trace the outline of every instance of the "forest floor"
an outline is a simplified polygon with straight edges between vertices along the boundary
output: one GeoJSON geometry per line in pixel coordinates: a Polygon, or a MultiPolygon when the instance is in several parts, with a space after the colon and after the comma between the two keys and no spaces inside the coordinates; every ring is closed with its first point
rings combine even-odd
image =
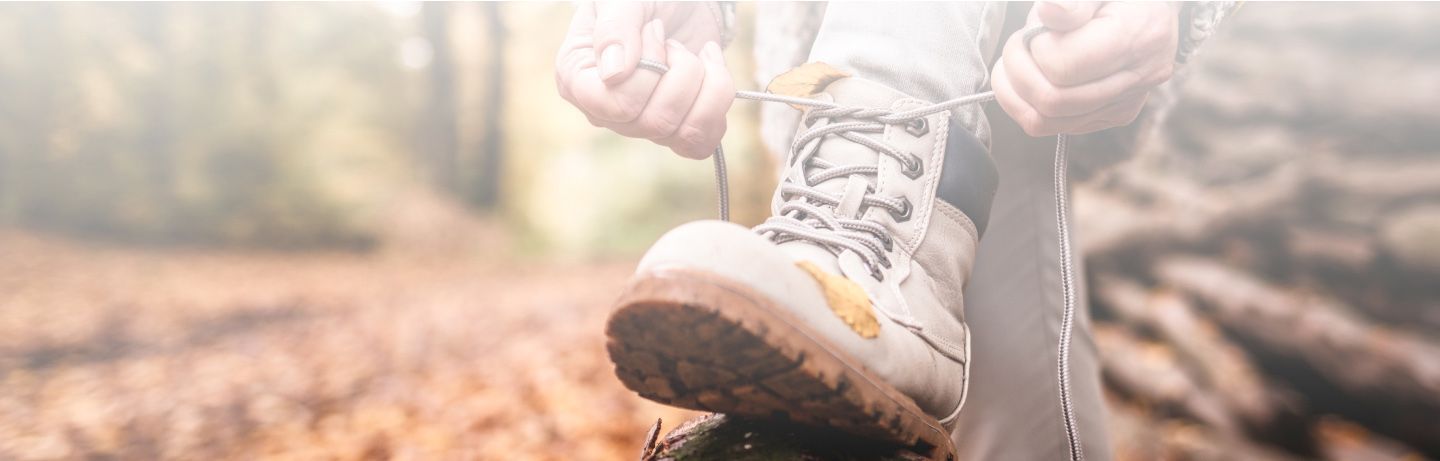
{"type": "MultiPolygon", "coordinates": [[[[1078,245],[1087,254],[1091,299],[1110,408],[1110,432],[1120,459],[1421,459],[1440,455],[1440,286],[1440,154],[1440,97],[1435,6],[1415,4],[1335,5],[1247,5],[1205,49],[1171,118],[1136,158],[1076,188],[1078,245]]],[[[634,459],[654,419],[665,418],[667,429],[694,414],[645,402],[620,386],[604,353],[603,321],[635,261],[542,262],[515,256],[505,231],[422,207],[372,252],[279,252],[122,246],[0,229],[0,459],[634,459]]]]}
{"type": "Polygon", "coordinates": [[[7,231],[0,240],[0,459],[83,459],[97,456],[127,459],[627,459],[637,456],[643,433],[659,416],[674,424],[691,414],[650,403],[627,392],[614,377],[603,348],[603,319],[634,264],[628,261],[582,265],[518,263],[487,258],[484,252],[388,249],[371,253],[258,253],[254,251],[126,248],[7,231]]]}

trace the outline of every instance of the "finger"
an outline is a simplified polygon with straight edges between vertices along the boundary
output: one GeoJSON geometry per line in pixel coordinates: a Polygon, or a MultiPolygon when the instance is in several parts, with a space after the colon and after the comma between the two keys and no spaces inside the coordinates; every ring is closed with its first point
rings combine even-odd
{"type": "Polygon", "coordinates": [[[1002,59],[1007,77],[1016,94],[1042,115],[1048,117],[1061,117],[1081,115],[1092,112],[1115,101],[1133,90],[1148,90],[1149,88],[1136,88],[1146,81],[1145,76],[1131,69],[1123,69],[1100,80],[1076,86],[1063,87],[1049,81],[1034,61],[1034,58],[1021,39],[1011,39],[1006,45],[1002,59]]]}
{"type": "Polygon", "coordinates": [[[711,155],[719,145],[727,128],[726,114],[735,100],[735,87],[719,46],[713,42],[709,42],[702,49],[700,57],[704,66],[705,76],[697,98],[677,130],[672,136],[656,141],[669,147],[679,155],[694,159],[703,159],[711,155]]]}
{"type": "Polygon", "coordinates": [[[1134,120],[1148,98],[1148,94],[1142,94],[1122,99],[1091,113],[1070,117],[1042,117],[1034,122],[1031,127],[1035,133],[1042,135],[1069,134],[1083,134],[1129,124],[1134,120]]]}
{"type": "Polygon", "coordinates": [[[595,15],[593,31],[593,45],[599,65],[600,76],[607,83],[618,83],[627,78],[634,70],[641,56],[641,32],[644,15],[644,5],[640,2],[611,2],[607,1],[594,3],[595,15]]]}
{"type": "MultiPolygon", "coordinates": [[[[992,71],[992,85],[996,101],[1001,107],[1016,123],[1027,134],[1033,137],[1038,137],[1048,135],[1041,132],[1043,117],[1021,97],[1016,92],[1003,63],[1009,57],[1008,53],[1003,55],[992,71]]],[[[1020,39],[1016,37],[1011,41],[1020,39]]]]}
{"type": "MultiPolygon", "coordinates": [[[[649,70],[638,70],[619,83],[610,82],[608,86],[611,96],[618,106],[623,109],[615,121],[626,122],[636,119],[643,111],[655,91],[662,77],[660,73],[649,70]]],[[[665,31],[662,20],[656,19],[646,24],[643,29],[641,44],[642,58],[664,65],[668,65],[669,58],[666,50],[665,31]]]]}
{"type": "Polygon", "coordinates": [[[1102,2],[1082,1],[1043,1],[1036,3],[1033,8],[1036,16],[1045,27],[1052,31],[1064,32],[1074,30],[1084,25],[1092,19],[1102,2]]]}
{"type": "Polygon", "coordinates": [[[594,16],[594,3],[585,2],[579,4],[574,14],[566,37],[557,53],[555,64],[555,77],[557,88],[562,98],[574,104],[575,100],[571,94],[574,78],[585,68],[595,66],[595,54],[591,48],[593,43],[592,35],[594,16]]]}
{"type": "Polygon", "coordinates": [[[629,123],[612,127],[616,132],[626,136],[656,139],[668,137],[674,134],[695,102],[706,75],[704,66],[696,56],[685,49],[684,44],[669,39],[666,43],[669,71],[662,76],[648,102],[638,117],[629,123]]]}
{"type": "Polygon", "coordinates": [[[1096,115],[1094,119],[1067,132],[1076,134],[1086,134],[1111,128],[1129,125],[1135,121],[1143,110],[1148,97],[1148,93],[1127,99],[1107,108],[1101,113],[1096,115]]]}
{"type": "Polygon", "coordinates": [[[1111,18],[1102,17],[1090,22],[1083,27],[1064,33],[1048,32],[1036,36],[1028,46],[1037,66],[1048,81],[1060,86],[1073,86],[1093,81],[1135,64],[1139,56],[1132,52],[1133,37],[1129,36],[1128,28],[1111,18]]]}
{"type": "MultiPolygon", "coordinates": [[[[581,70],[570,86],[571,102],[592,118],[599,121],[605,126],[612,128],[633,122],[639,117],[658,86],[661,77],[658,73],[646,70],[632,73],[630,77],[612,86],[602,81],[596,68],[592,66],[581,70]]],[[[664,64],[670,59],[665,49],[664,26],[658,19],[644,26],[642,45],[646,58],[664,64]]]]}

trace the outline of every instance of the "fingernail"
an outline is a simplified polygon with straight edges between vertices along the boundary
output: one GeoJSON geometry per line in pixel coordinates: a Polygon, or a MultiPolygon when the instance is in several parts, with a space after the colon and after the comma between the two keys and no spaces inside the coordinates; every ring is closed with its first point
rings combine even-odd
{"type": "Polygon", "coordinates": [[[624,50],[622,45],[618,44],[611,44],[602,51],[600,63],[600,68],[603,78],[608,79],[619,73],[623,70],[624,60],[624,50]]]}

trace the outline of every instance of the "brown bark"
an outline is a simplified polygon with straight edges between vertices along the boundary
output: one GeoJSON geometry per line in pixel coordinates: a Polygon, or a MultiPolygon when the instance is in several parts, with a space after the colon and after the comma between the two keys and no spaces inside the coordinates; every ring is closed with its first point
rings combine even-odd
{"type": "Polygon", "coordinates": [[[1109,277],[1096,278],[1095,293],[1107,308],[1125,321],[1154,331],[1173,349],[1176,362],[1202,392],[1212,395],[1224,408],[1226,424],[1221,429],[1233,429],[1231,422],[1240,421],[1251,427],[1263,427],[1272,422],[1279,407],[1283,404],[1266,384],[1245,352],[1226,340],[1213,322],[1197,314],[1187,299],[1177,293],[1169,291],[1147,291],[1137,283],[1109,277]]]}
{"type": "Polygon", "coordinates": [[[1215,262],[1190,258],[1173,258],[1161,262],[1157,269],[1158,277],[1167,284],[1203,300],[1212,310],[1218,322],[1280,353],[1299,357],[1342,387],[1357,393],[1390,395],[1409,401],[1440,407],[1440,347],[1400,331],[1371,324],[1348,313],[1347,309],[1333,300],[1314,295],[1303,295],[1272,286],[1238,270],[1215,262]]]}
{"type": "Polygon", "coordinates": [[[867,440],[830,430],[809,427],[781,421],[744,419],[712,414],[687,421],[657,440],[647,444],[642,450],[642,461],[660,460],[727,461],[753,461],[779,459],[792,460],[882,461],[921,460],[925,458],[902,447],[867,440]]]}
{"type": "Polygon", "coordinates": [[[1227,230],[1259,222],[1272,223],[1296,210],[1288,205],[1298,194],[1302,179],[1294,169],[1286,169],[1260,180],[1225,187],[1221,190],[1206,189],[1192,180],[1142,171],[1121,171],[1112,176],[1105,190],[1090,189],[1077,191],[1075,212],[1083,233],[1078,245],[1087,254],[1107,254],[1123,250],[1136,251],[1155,248],[1183,248],[1213,239],[1227,230]]]}
{"type": "Polygon", "coordinates": [[[1440,413],[1440,347],[1425,339],[1354,316],[1343,304],[1324,296],[1275,287],[1247,273],[1216,262],[1176,256],[1159,262],[1156,273],[1162,282],[1201,301],[1213,318],[1265,364],[1267,377],[1283,380],[1305,397],[1306,404],[1314,414],[1336,413],[1427,453],[1440,453],[1440,425],[1434,416],[1440,413]]]}
{"type": "Polygon", "coordinates": [[[1116,441],[1114,452],[1115,459],[1124,461],[1170,459],[1227,461],[1240,459],[1262,461],[1295,459],[1294,457],[1236,436],[1219,432],[1200,424],[1159,417],[1144,407],[1121,400],[1112,395],[1107,398],[1109,410],[1108,421],[1112,439],[1116,441]]]}
{"type": "Polygon", "coordinates": [[[1241,432],[1238,420],[1214,394],[1204,389],[1179,364],[1175,350],[1164,343],[1140,339],[1122,328],[1100,325],[1093,330],[1107,382],[1133,398],[1147,403],[1175,408],[1187,415],[1225,433],[1234,434],[1241,432]]]}

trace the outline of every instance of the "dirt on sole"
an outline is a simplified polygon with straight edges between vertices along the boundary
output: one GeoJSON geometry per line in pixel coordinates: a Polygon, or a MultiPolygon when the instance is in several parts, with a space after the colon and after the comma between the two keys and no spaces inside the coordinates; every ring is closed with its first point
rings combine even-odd
{"type": "Polygon", "coordinates": [[[607,325],[607,346],[618,377],[628,388],[653,401],[680,407],[748,417],[779,418],[900,444],[936,460],[951,460],[956,455],[947,430],[906,396],[869,371],[767,297],[718,275],[696,270],[668,269],[636,275],[623,293],[607,325]]]}

